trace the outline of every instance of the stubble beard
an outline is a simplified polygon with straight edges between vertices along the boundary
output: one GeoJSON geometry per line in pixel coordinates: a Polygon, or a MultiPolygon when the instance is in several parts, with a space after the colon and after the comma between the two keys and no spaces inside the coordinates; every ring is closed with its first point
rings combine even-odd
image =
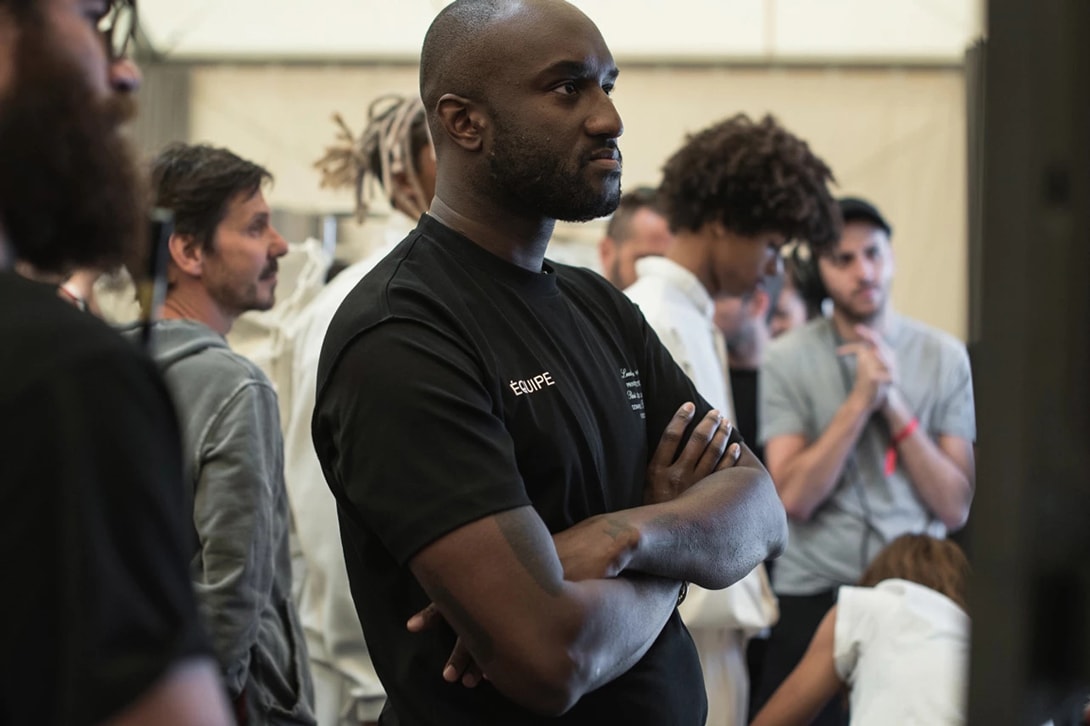
{"type": "Polygon", "coordinates": [[[582,161],[572,170],[560,155],[542,147],[527,136],[509,128],[497,118],[494,147],[488,155],[489,173],[494,192],[504,198],[507,206],[521,213],[570,222],[584,222],[611,214],[618,206],[621,194],[620,174],[610,174],[597,185],[589,180],[586,161],[582,161]]]}

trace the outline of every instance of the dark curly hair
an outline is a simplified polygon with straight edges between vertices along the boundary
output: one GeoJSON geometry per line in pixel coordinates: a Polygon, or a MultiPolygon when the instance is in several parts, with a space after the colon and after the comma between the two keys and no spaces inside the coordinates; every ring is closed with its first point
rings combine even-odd
{"type": "Polygon", "coordinates": [[[666,162],[659,191],[660,199],[672,232],[697,231],[709,223],[719,222],[734,233],[751,236],[772,231],[781,233],[788,239],[807,240],[817,252],[826,249],[839,239],[841,223],[836,203],[827,186],[835,180],[829,167],[811,151],[806,143],[786,130],[769,114],[756,123],[743,113],[688,136],[684,146],[666,162]]]}

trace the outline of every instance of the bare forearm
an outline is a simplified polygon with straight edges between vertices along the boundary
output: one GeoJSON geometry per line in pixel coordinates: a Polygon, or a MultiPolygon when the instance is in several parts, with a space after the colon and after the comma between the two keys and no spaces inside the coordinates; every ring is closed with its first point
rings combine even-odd
{"type": "Polygon", "coordinates": [[[802,659],[753,720],[752,726],[800,726],[811,723],[823,707],[842,686],[836,672],[833,657],[836,619],[835,606],[822,620],[802,659]]]}
{"type": "Polygon", "coordinates": [[[578,666],[572,674],[566,710],[582,696],[612,681],[632,668],[645,654],[658,637],[677,604],[680,583],[675,580],[632,573],[617,578],[573,583],[574,597],[586,602],[586,615],[581,621],[579,631],[568,648],[578,666]]]}
{"type": "Polygon", "coordinates": [[[962,527],[967,517],[972,496],[972,486],[969,478],[952,463],[945,456],[925,434],[918,433],[901,444],[899,451],[910,479],[925,505],[952,531],[962,527]]]}
{"type": "Polygon", "coordinates": [[[772,470],[772,476],[789,517],[804,521],[808,520],[818,508],[832,493],[843,471],[844,466],[868,420],[870,411],[852,395],[841,406],[824,432],[810,445],[782,465],[772,470]]]}
{"type": "Polygon", "coordinates": [[[414,574],[485,674],[502,693],[527,708],[545,714],[562,714],[587,692],[606,683],[632,666],[654,642],[675,606],[680,583],[653,577],[594,577],[566,580],[549,532],[533,510],[525,506],[465,525],[425,548],[410,562],[414,574]],[[477,566],[487,560],[489,567],[477,566]]]}
{"type": "MultiPolygon", "coordinates": [[[[974,485],[972,474],[971,448],[966,445],[969,460],[963,469],[921,429],[918,428],[897,445],[897,455],[924,504],[951,530],[961,528],[967,518],[974,485]]],[[[894,434],[905,429],[913,419],[913,414],[900,397],[895,396],[886,410],[887,423],[894,434]]]]}
{"type": "Polygon", "coordinates": [[[784,509],[768,474],[748,449],[744,449],[737,466],[717,472],[699,482],[672,501],[613,514],[625,517],[639,533],[638,542],[626,569],[692,582],[710,590],[726,587],[741,579],[760,563],[781,553],[786,543],[787,531],[784,509]]]}
{"type": "MultiPolygon", "coordinates": [[[[905,438],[897,442],[897,457],[907,472],[909,478],[923,502],[951,531],[960,528],[968,517],[974,482],[972,448],[967,440],[947,436],[939,446],[921,427],[915,426],[905,438]]],[[[886,421],[895,438],[915,420],[915,415],[899,390],[892,390],[884,410],[886,421]]]]}
{"type": "Polygon", "coordinates": [[[142,693],[137,701],[129,705],[118,715],[102,726],[146,726],[153,723],[162,726],[224,726],[235,723],[221,688],[217,669],[210,660],[193,658],[176,664],[142,693]]]}

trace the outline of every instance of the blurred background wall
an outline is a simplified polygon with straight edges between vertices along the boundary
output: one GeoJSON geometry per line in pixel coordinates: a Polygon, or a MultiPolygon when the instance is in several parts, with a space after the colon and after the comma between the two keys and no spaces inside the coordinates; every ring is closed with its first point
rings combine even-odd
{"type": "MultiPolygon", "coordinates": [[[[966,339],[968,328],[965,51],[980,34],[983,20],[980,0],[822,0],[576,0],[599,25],[622,71],[614,97],[626,125],[621,147],[625,160],[624,185],[657,184],[661,164],[691,131],[738,112],[775,115],[810,144],[834,168],[840,191],[873,199],[892,220],[898,268],[893,300],[900,310],[966,339]]],[[[277,209],[301,215],[349,214],[352,195],[321,190],[313,164],[337,133],[330,116],[337,110],[355,130],[364,127],[368,102],[384,92],[416,92],[418,50],[429,21],[446,2],[435,0],[401,0],[396,4],[371,0],[316,0],[305,7],[280,0],[224,0],[183,3],[147,0],[141,3],[142,24],[149,49],[143,107],[149,114],[143,146],[149,154],[172,138],[221,144],[272,169],[277,179],[269,199],[277,209]]],[[[555,245],[561,257],[594,266],[593,248],[604,223],[558,226],[555,245]]],[[[339,225],[341,240],[368,234],[343,220],[339,225]]]]}

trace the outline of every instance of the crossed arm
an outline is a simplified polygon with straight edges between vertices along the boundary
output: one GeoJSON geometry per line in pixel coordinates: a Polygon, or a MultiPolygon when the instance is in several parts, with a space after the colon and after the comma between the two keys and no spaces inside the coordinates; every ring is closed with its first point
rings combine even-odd
{"type": "Polygon", "coordinates": [[[637,663],[658,636],[676,605],[681,579],[720,589],[740,579],[761,561],[780,552],[786,539],[786,519],[767,474],[748,450],[736,444],[722,457],[730,427],[711,415],[702,420],[676,461],[669,461],[693,412],[687,405],[673,419],[651,463],[647,505],[595,517],[553,537],[531,507],[522,507],[473,522],[424,547],[409,563],[414,574],[435,604],[434,611],[410,620],[410,629],[424,628],[437,611],[461,638],[443,676],[455,681],[472,662],[503,694],[528,708],[546,714],[562,714],[587,693],[616,678],[637,663]]]}

